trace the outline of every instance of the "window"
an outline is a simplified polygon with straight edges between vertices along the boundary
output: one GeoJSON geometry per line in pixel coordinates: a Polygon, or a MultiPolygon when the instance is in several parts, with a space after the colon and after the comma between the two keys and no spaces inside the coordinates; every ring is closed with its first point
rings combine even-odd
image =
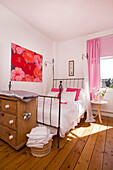
{"type": "Polygon", "coordinates": [[[113,56],[107,56],[105,57],[101,57],[100,60],[100,69],[101,83],[101,87],[108,87],[113,88],[113,56]]]}

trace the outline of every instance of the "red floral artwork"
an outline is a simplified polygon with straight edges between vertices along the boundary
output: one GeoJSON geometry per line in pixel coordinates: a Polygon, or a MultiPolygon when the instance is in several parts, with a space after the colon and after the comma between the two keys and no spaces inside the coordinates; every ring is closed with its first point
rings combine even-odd
{"type": "Polygon", "coordinates": [[[35,64],[31,63],[27,63],[26,65],[25,63],[24,70],[25,74],[28,74],[32,76],[33,74],[33,72],[35,68],[35,64]]]}
{"type": "Polygon", "coordinates": [[[11,80],[14,81],[20,81],[37,82],[42,82],[42,66],[43,56],[39,54],[24,48],[20,46],[13,43],[11,43],[11,80]]]}

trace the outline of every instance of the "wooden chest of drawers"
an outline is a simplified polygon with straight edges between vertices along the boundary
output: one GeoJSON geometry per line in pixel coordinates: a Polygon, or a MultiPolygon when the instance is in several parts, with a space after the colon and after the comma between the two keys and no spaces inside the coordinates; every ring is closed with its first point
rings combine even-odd
{"type": "Polygon", "coordinates": [[[8,97],[0,96],[0,138],[4,140],[8,143],[14,148],[17,150],[21,148],[27,141],[27,139],[26,134],[30,132],[33,127],[36,127],[36,109],[37,111],[36,102],[36,98],[34,98],[29,102],[24,102],[20,100],[17,98],[8,97]],[[27,120],[25,119],[24,114],[25,113],[29,113],[27,112],[31,113],[31,117],[27,120]]]}

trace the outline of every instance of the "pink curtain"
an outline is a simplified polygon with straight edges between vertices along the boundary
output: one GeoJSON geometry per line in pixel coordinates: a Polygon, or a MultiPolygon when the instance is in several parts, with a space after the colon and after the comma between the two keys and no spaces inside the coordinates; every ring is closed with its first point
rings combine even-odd
{"type": "Polygon", "coordinates": [[[88,66],[89,82],[90,97],[91,101],[95,96],[94,93],[94,89],[96,86],[96,89],[100,89],[100,38],[94,38],[96,39],[88,40],[87,42],[87,46],[88,62],[88,66]]]}
{"type": "Polygon", "coordinates": [[[101,57],[109,56],[113,56],[113,36],[107,36],[109,37],[105,37],[101,39],[101,57]]]}

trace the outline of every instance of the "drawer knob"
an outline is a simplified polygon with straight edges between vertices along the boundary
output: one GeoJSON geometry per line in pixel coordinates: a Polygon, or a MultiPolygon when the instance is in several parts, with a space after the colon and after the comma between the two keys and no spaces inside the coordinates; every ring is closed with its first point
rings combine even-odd
{"type": "Polygon", "coordinates": [[[9,107],[9,105],[5,105],[5,108],[8,109],[9,107]]]}
{"type": "Polygon", "coordinates": [[[13,139],[13,135],[10,135],[9,138],[11,141],[13,139]]]}
{"type": "Polygon", "coordinates": [[[4,116],[4,113],[0,114],[3,116],[4,116]]]}
{"type": "Polygon", "coordinates": [[[9,124],[13,124],[15,122],[13,120],[9,120],[9,124]]]}

